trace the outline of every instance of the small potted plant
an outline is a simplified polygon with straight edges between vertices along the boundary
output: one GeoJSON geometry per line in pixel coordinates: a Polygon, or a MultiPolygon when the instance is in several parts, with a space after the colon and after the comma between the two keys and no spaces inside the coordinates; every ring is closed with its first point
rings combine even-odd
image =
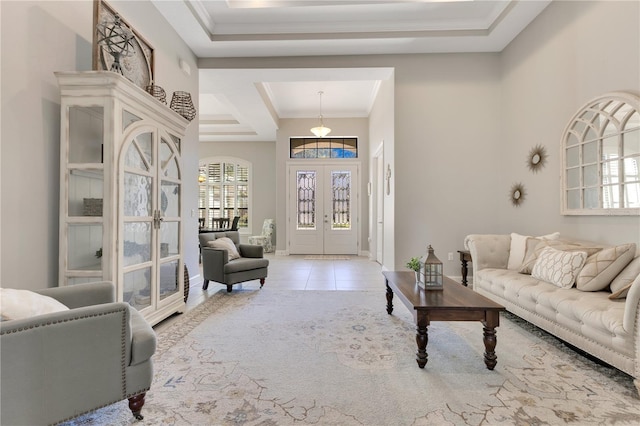
{"type": "Polygon", "coordinates": [[[417,283],[419,280],[420,263],[420,258],[418,257],[413,257],[406,263],[406,267],[414,271],[416,280],[417,283]]]}

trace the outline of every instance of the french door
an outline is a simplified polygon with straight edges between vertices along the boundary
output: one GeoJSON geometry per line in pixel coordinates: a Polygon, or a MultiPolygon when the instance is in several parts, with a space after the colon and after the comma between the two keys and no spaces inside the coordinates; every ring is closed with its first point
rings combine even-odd
{"type": "Polygon", "coordinates": [[[358,231],[359,169],[356,163],[317,164],[291,163],[288,167],[288,207],[289,243],[288,250],[290,254],[358,254],[358,231]]]}

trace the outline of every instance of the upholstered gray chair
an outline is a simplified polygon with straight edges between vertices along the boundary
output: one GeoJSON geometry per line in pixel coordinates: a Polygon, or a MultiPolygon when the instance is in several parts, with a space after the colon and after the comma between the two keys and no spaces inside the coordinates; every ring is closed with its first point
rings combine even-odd
{"type": "Polygon", "coordinates": [[[209,281],[214,281],[227,286],[227,291],[231,293],[233,284],[259,279],[261,288],[264,285],[268,270],[269,261],[263,257],[263,247],[258,245],[240,244],[239,231],[229,231],[227,232],[212,232],[199,234],[199,238],[202,255],[203,279],[203,290],[208,289],[209,281]],[[211,242],[224,237],[229,238],[241,257],[231,260],[229,251],[224,249],[211,247],[211,242]]]}
{"type": "Polygon", "coordinates": [[[110,281],[45,289],[35,292],[53,298],[65,305],[69,310],[0,322],[1,392],[1,420],[3,425],[29,425],[56,424],[125,399],[129,399],[129,407],[137,419],[142,419],[141,411],[146,391],[150,388],[153,376],[152,357],[156,348],[156,333],[142,316],[127,303],[115,303],[115,289],[110,281]]]}

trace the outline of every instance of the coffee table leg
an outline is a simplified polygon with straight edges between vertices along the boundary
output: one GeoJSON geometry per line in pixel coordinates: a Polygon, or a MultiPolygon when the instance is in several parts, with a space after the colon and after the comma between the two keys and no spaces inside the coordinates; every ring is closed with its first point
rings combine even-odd
{"type": "Polygon", "coordinates": [[[418,349],[416,353],[416,361],[419,367],[420,368],[424,368],[428,361],[428,355],[426,351],[426,347],[428,342],[428,327],[430,323],[429,316],[425,311],[418,311],[416,317],[416,341],[418,349]]]}
{"type": "Polygon", "coordinates": [[[393,298],[393,294],[394,296],[392,289],[388,286],[388,281],[384,281],[386,282],[386,292],[387,308],[387,312],[388,314],[392,314],[393,308],[393,304],[392,302],[393,298]]]}
{"type": "Polygon", "coordinates": [[[482,322],[483,324],[483,339],[485,347],[484,360],[486,365],[489,370],[493,370],[497,363],[497,357],[495,353],[495,348],[497,343],[496,332],[495,328],[499,325],[499,314],[496,312],[487,312],[487,320],[482,322]]]}

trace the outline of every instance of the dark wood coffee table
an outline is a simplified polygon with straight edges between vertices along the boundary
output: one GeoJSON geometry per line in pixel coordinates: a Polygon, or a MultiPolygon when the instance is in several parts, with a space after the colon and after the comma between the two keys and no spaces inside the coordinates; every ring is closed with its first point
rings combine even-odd
{"type": "Polygon", "coordinates": [[[386,282],[387,313],[391,314],[393,310],[393,297],[395,293],[406,307],[412,312],[417,329],[416,340],[418,348],[416,355],[416,360],[420,368],[424,368],[428,360],[426,349],[428,338],[427,330],[431,321],[479,321],[483,324],[485,352],[483,357],[488,370],[493,370],[497,363],[497,358],[495,351],[497,341],[495,328],[499,326],[500,312],[506,309],[502,306],[445,276],[443,290],[424,290],[415,283],[415,274],[411,271],[383,271],[386,282]]]}

